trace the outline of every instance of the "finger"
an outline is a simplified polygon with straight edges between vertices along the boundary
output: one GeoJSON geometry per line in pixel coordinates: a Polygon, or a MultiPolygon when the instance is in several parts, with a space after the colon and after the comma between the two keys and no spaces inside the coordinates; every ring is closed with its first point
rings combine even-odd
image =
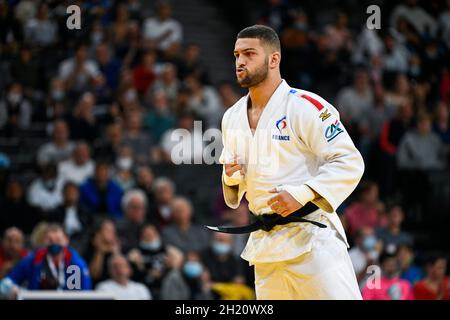
{"type": "Polygon", "coordinates": [[[272,205],[271,204],[271,209],[278,213],[283,211],[284,209],[284,208],[281,204],[277,202],[278,203],[276,203],[272,205]]]}
{"type": "Polygon", "coordinates": [[[288,216],[290,213],[290,211],[286,209],[287,210],[281,210],[283,211],[279,214],[282,215],[284,217],[288,216]]]}
{"type": "Polygon", "coordinates": [[[278,193],[277,189],[275,188],[271,188],[273,189],[269,190],[269,193],[278,193]]]}
{"type": "Polygon", "coordinates": [[[279,199],[278,195],[276,196],[275,196],[269,199],[267,203],[268,203],[269,206],[274,203],[278,201],[279,199]]]}

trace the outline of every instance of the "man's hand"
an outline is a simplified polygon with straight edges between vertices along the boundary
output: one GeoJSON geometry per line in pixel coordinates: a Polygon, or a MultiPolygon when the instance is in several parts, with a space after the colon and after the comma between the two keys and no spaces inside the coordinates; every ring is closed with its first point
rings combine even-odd
{"type": "Polygon", "coordinates": [[[243,176],[244,174],[244,173],[242,165],[238,163],[237,158],[234,158],[232,162],[228,164],[225,164],[225,174],[229,177],[231,177],[235,172],[240,171],[243,176]]]}
{"type": "Polygon", "coordinates": [[[279,192],[276,188],[273,189],[268,192],[276,194],[275,196],[269,199],[268,204],[274,212],[281,215],[281,216],[285,217],[296,211],[304,206],[300,203],[286,191],[279,192]]]}

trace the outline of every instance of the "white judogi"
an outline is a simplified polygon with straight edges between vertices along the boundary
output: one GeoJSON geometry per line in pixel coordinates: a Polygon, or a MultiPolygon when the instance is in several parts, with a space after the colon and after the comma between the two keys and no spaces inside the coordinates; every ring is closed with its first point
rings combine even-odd
{"type": "Polygon", "coordinates": [[[238,171],[231,177],[222,174],[224,197],[228,207],[237,208],[244,194],[249,202],[249,209],[255,214],[273,213],[267,201],[276,194],[267,192],[276,186],[278,190],[286,190],[300,203],[305,204],[313,198],[312,188],[322,197],[313,201],[320,209],[308,215],[308,219],[322,222],[330,227],[323,229],[309,223],[292,223],[282,226],[277,226],[269,232],[261,230],[252,233],[240,257],[255,265],[255,284],[258,299],[361,299],[352,265],[347,252],[348,243],[341,222],[335,211],[356,187],[364,171],[364,164],[360,154],[340,122],[337,110],[329,103],[314,93],[292,88],[283,80],[271,97],[263,111],[253,135],[250,128],[247,113],[247,103],[249,95],[243,97],[225,113],[222,121],[223,149],[220,159],[221,163],[229,163],[236,155],[246,171],[243,177],[238,171]]]}

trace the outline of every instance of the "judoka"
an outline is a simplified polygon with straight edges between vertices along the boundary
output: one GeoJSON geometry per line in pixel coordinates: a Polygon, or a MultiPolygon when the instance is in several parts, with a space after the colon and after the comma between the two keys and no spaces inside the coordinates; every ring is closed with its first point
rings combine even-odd
{"type": "Polygon", "coordinates": [[[222,119],[222,136],[224,147],[219,160],[223,166],[222,182],[225,201],[230,208],[237,208],[244,194],[249,202],[249,209],[256,218],[256,223],[240,228],[208,227],[215,231],[235,233],[252,232],[241,257],[255,267],[255,288],[257,299],[361,299],[354,271],[347,250],[348,244],[343,227],[335,210],[355,189],[364,172],[364,161],[339,119],[339,113],[332,105],[316,94],[303,90],[290,87],[280,76],[281,49],[279,39],[275,31],[266,26],[254,25],[240,31],[235,42],[234,52],[237,81],[241,87],[248,88],[249,93],[227,110],[222,119]]]}

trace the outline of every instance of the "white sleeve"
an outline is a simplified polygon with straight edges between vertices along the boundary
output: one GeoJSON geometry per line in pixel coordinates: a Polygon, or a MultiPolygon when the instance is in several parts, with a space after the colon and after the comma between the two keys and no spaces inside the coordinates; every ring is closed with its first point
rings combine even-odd
{"type": "Polygon", "coordinates": [[[243,195],[245,191],[243,184],[243,178],[239,172],[237,172],[230,177],[225,174],[224,164],[229,162],[233,159],[234,155],[233,149],[229,138],[227,134],[227,130],[228,126],[227,123],[229,112],[226,112],[223,117],[222,122],[222,135],[223,147],[221,155],[218,161],[223,165],[222,178],[222,183],[224,199],[226,204],[231,208],[236,209],[239,205],[243,195]]]}
{"type": "MultiPolygon", "coordinates": [[[[319,167],[314,177],[304,184],[313,190],[321,196],[311,201],[325,211],[330,213],[334,212],[337,208],[354,190],[362,177],[364,170],[364,162],[361,155],[355,146],[339,119],[339,114],[333,106],[321,98],[319,102],[324,108],[320,110],[308,100],[302,98],[294,108],[295,112],[293,119],[293,127],[299,138],[305,143],[312,153],[319,158],[319,167]],[[324,114],[330,113],[329,117],[320,116],[324,114]]],[[[314,99],[319,100],[316,96],[314,99]]]]}

